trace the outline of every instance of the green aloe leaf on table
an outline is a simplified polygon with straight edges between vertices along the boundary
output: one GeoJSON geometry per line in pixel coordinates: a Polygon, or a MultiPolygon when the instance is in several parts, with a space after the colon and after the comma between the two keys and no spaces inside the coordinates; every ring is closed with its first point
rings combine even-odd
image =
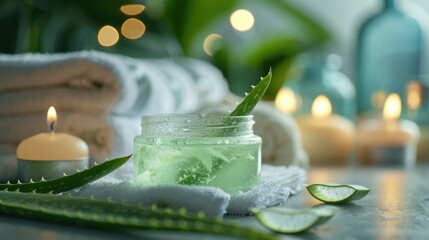
{"type": "Polygon", "coordinates": [[[132,205],[85,197],[76,197],[69,194],[62,195],[0,191],[0,213],[16,216],[48,221],[109,230],[117,230],[121,231],[132,230],[144,230],[193,232],[197,232],[238,237],[246,239],[276,239],[273,234],[260,231],[253,228],[240,226],[238,223],[224,221],[220,218],[206,218],[203,213],[189,213],[184,209],[175,210],[170,208],[144,207],[137,205],[132,205]]]}
{"type": "Polygon", "coordinates": [[[18,181],[18,183],[12,183],[0,184],[0,190],[14,191],[25,192],[30,192],[34,191],[38,193],[46,193],[50,192],[57,193],[66,192],[82,186],[86,184],[101,178],[115,170],[127,162],[131,155],[111,160],[108,160],[102,164],[96,165],[91,168],[81,171],[77,171],[76,173],[69,175],[64,174],[64,176],[60,178],[49,180],[42,180],[38,182],[31,181],[27,183],[22,183],[18,181]]]}
{"type": "Polygon", "coordinates": [[[325,209],[307,208],[309,209],[295,209],[280,207],[271,207],[273,208],[261,209],[250,209],[260,223],[269,229],[276,232],[281,233],[299,233],[307,230],[311,228],[322,224],[328,221],[331,217],[335,215],[335,212],[331,210],[325,209]]]}
{"type": "Polygon", "coordinates": [[[327,203],[338,204],[361,199],[367,195],[370,191],[370,189],[366,187],[360,185],[346,184],[336,184],[330,183],[332,184],[314,184],[306,186],[307,190],[312,196],[321,201],[327,203]]]}

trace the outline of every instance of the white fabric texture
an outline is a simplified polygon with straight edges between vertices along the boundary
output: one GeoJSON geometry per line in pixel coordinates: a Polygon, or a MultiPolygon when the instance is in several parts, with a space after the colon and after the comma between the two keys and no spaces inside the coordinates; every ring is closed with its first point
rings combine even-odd
{"type": "Polygon", "coordinates": [[[53,54],[20,54],[14,55],[0,54],[0,114],[25,114],[35,112],[46,112],[49,106],[53,105],[61,110],[97,113],[98,112],[108,112],[114,114],[138,116],[145,114],[174,113],[186,113],[191,112],[207,104],[214,104],[222,100],[227,92],[227,86],[220,72],[209,64],[193,59],[136,59],[94,51],[82,51],[73,53],[53,54]]]}
{"type": "Polygon", "coordinates": [[[232,197],[229,203],[227,210],[228,214],[235,214],[242,215],[248,213],[250,208],[263,208],[271,206],[277,206],[285,203],[288,197],[299,192],[303,187],[306,180],[306,172],[301,168],[294,166],[287,167],[283,166],[274,166],[266,164],[262,164],[261,181],[259,185],[246,192],[238,194],[232,197]]]}
{"type": "Polygon", "coordinates": [[[134,204],[139,203],[145,206],[153,204],[158,204],[175,208],[181,208],[183,207],[192,212],[203,211],[209,216],[220,216],[224,214],[241,215],[249,214],[249,208],[262,208],[280,205],[284,203],[290,195],[299,192],[303,187],[306,180],[306,171],[301,168],[293,166],[289,167],[280,166],[262,165],[261,176],[261,180],[259,184],[247,192],[231,195],[217,188],[211,187],[176,185],[155,186],[145,187],[140,184],[131,182],[133,178],[132,165],[128,163],[116,171],[101,179],[93,183],[86,185],[74,194],[80,196],[93,196],[97,198],[112,198],[112,200],[121,201],[134,204]]]}
{"type": "Polygon", "coordinates": [[[70,133],[83,139],[89,144],[91,160],[101,162],[108,158],[112,158],[132,153],[132,140],[140,131],[140,116],[147,114],[182,114],[194,112],[198,109],[217,104],[224,99],[228,91],[227,85],[220,71],[209,64],[198,60],[184,58],[178,59],[137,59],[94,51],[83,51],[63,54],[22,54],[14,55],[0,54],[0,130],[0,181],[16,179],[16,158],[12,157],[19,142],[28,137],[41,132],[46,132],[46,113],[49,106],[54,105],[58,113],[58,123],[55,131],[70,133]]]}
{"type": "Polygon", "coordinates": [[[258,135],[263,139],[262,148],[262,158],[265,163],[276,165],[291,166],[299,166],[304,168],[308,168],[309,164],[308,156],[303,147],[302,142],[301,134],[293,117],[277,110],[272,104],[264,102],[260,102],[256,107],[253,112],[255,124],[254,129],[254,133],[258,135]]]}

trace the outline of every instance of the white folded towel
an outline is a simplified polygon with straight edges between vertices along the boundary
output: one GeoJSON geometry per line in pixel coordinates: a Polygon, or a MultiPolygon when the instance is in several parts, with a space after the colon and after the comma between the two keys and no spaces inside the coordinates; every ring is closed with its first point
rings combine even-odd
{"type": "Polygon", "coordinates": [[[105,112],[112,108],[119,110],[123,108],[127,110],[137,97],[136,83],[132,78],[132,73],[128,71],[127,65],[121,63],[121,59],[108,54],[91,51],[58,54],[34,54],[0,55],[0,114],[19,114],[45,111],[51,105],[55,105],[58,109],[98,112],[105,112]]]}
{"type": "Polygon", "coordinates": [[[105,199],[110,197],[112,200],[119,201],[123,201],[130,204],[140,204],[143,206],[149,206],[153,204],[164,207],[167,206],[176,209],[185,208],[191,212],[197,212],[202,211],[208,216],[219,216],[223,215],[230,199],[230,196],[220,189],[209,187],[197,187],[181,185],[170,185],[150,187],[142,187],[130,182],[111,183],[109,182],[99,182],[84,187],[78,192],[74,194],[78,196],[93,196],[96,198],[105,199]]]}
{"type": "Polygon", "coordinates": [[[283,204],[289,196],[297,193],[302,190],[303,187],[306,180],[306,172],[301,168],[294,166],[287,167],[283,166],[274,166],[266,164],[262,164],[261,180],[258,186],[253,188],[247,192],[240,193],[232,197],[229,203],[227,210],[228,214],[233,214],[240,215],[247,214],[250,208],[263,208],[271,206],[277,206],[283,204]]]}
{"type": "Polygon", "coordinates": [[[144,114],[173,113],[188,113],[208,104],[214,104],[221,101],[227,93],[227,86],[220,72],[209,64],[194,59],[137,59],[93,51],[82,51],[78,52],[57,54],[22,54],[14,55],[0,54],[0,115],[13,114],[22,114],[46,112],[49,106],[54,105],[60,110],[99,113],[109,112],[115,114],[137,116],[144,114]]]}
{"type": "Polygon", "coordinates": [[[179,208],[183,207],[193,212],[200,211],[204,212],[209,216],[220,216],[224,214],[243,215],[249,213],[249,208],[261,208],[283,204],[291,194],[294,194],[301,190],[306,180],[306,173],[303,169],[296,167],[291,167],[263,165],[260,184],[256,186],[247,192],[231,195],[217,188],[210,187],[179,185],[172,185],[144,187],[132,182],[133,177],[132,164],[128,163],[116,171],[101,179],[93,183],[86,185],[74,194],[80,196],[93,196],[97,198],[106,198],[110,197],[114,200],[119,201],[123,201],[134,204],[139,203],[145,206],[153,204],[157,204],[174,208],[179,208]]]}

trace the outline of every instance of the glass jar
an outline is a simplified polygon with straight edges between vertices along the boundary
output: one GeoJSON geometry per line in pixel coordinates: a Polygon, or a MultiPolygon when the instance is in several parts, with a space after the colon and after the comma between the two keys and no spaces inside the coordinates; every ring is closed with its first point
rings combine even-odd
{"type": "Polygon", "coordinates": [[[260,175],[261,163],[261,138],[253,134],[253,116],[186,115],[153,115],[151,116],[143,116],[141,124],[142,130],[141,134],[134,139],[134,176],[135,182],[147,186],[163,184],[185,184],[218,187],[229,193],[237,193],[241,191],[247,191],[258,183],[260,175]]]}

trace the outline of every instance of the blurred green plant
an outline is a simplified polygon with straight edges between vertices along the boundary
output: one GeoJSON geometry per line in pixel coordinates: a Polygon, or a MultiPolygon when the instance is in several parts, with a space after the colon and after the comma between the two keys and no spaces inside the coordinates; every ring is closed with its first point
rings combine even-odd
{"type": "Polygon", "coordinates": [[[272,0],[259,1],[255,0],[188,0],[184,1],[168,0],[166,5],[165,18],[177,37],[186,55],[205,59],[211,61],[222,70],[229,81],[231,90],[236,93],[242,94],[250,84],[257,82],[249,82],[264,74],[272,65],[273,71],[273,78],[270,87],[267,91],[266,97],[273,99],[286,78],[293,58],[302,52],[327,43],[331,38],[327,30],[317,22],[286,1],[272,0]],[[233,29],[229,21],[230,14],[238,9],[246,9],[253,13],[256,22],[253,28],[246,32],[239,32],[233,29]],[[212,57],[206,55],[202,47],[203,40],[211,33],[217,33],[223,37],[212,57]]]}
{"type": "Polygon", "coordinates": [[[167,57],[188,56],[203,59],[211,62],[218,67],[229,81],[230,88],[234,93],[241,94],[260,76],[266,73],[271,66],[273,70],[273,77],[271,85],[266,94],[266,98],[273,99],[287,76],[292,60],[300,53],[327,43],[331,40],[329,32],[315,20],[285,0],[133,0],[25,0],[21,1],[11,0],[1,0],[0,5],[0,28],[3,33],[0,42],[0,52],[12,53],[31,52],[63,52],[87,49],[92,49],[138,57],[167,57]],[[122,5],[140,3],[146,7],[143,13],[133,17],[142,21],[146,26],[146,33],[139,40],[130,40],[121,36],[118,43],[111,47],[102,47],[97,41],[97,35],[100,28],[105,25],[111,25],[120,32],[122,23],[130,17],[119,11],[122,5]],[[236,9],[247,9],[254,15],[255,21],[254,26],[246,32],[238,32],[230,25],[230,16],[236,9]],[[207,36],[213,33],[219,34],[219,38],[210,48],[210,56],[203,50],[203,43],[207,36]]]}
{"type": "MultiPolygon", "coordinates": [[[[1,0],[0,5],[0,28],[3,33],[0,42],[0,52],[9,53],[38,52],[66,52],[87,49],[94,49],[108,52],[119,53],[136,57],[159,57],[172,55],[163,48],[169,40],[161,40],[165,38],[158,32],[146,32],[144,38],[134,41],[123,38],[113,47],[102,47],[97,40],[97,34],[102,26],[110,25],[120,31],[122,23],[130,17],[120,11],[120,6],[136,3],[141,3],[145,1],[119,0],[26,0],[21,1],[9,0],[1,0]]],[[[142,19],[153,29],[160,29],[162,22],[148,18],[143,14],[131,17],[142,19]]]]}

